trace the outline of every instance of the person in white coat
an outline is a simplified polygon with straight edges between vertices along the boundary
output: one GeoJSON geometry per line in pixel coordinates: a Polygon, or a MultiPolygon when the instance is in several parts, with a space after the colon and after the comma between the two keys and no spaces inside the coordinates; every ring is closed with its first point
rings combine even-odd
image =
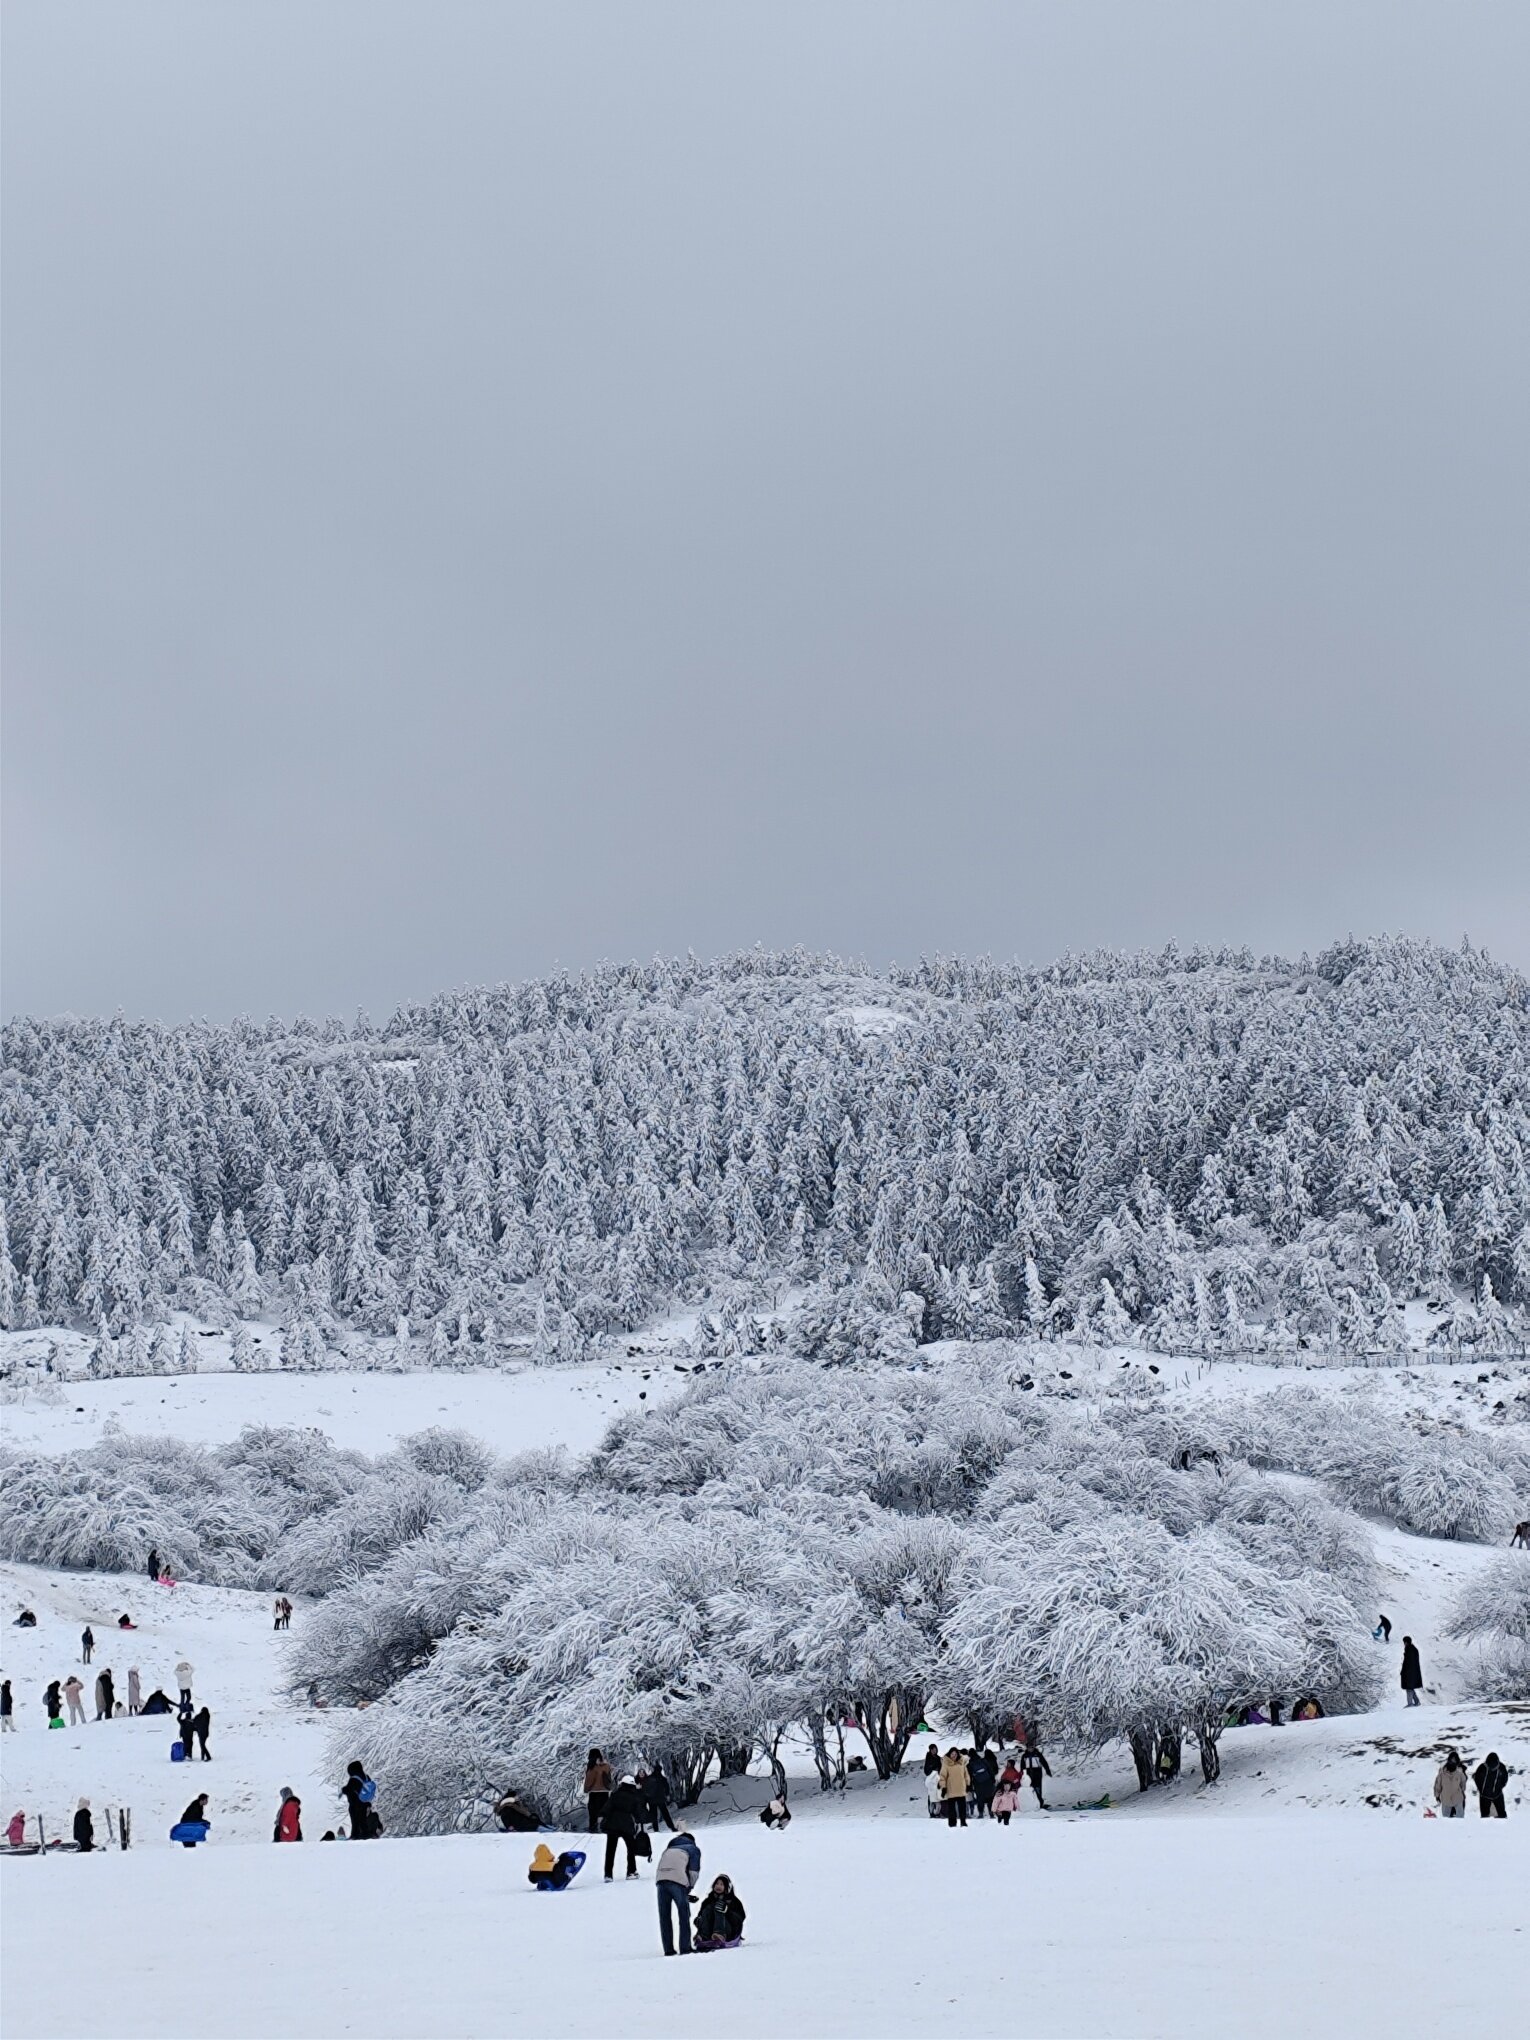
{"type": "Polygon", "coordinates": [[[189,1709],[192,1698],[193,1666],[183,1658],[175,1667],[183,1710],[189,1709]]]}

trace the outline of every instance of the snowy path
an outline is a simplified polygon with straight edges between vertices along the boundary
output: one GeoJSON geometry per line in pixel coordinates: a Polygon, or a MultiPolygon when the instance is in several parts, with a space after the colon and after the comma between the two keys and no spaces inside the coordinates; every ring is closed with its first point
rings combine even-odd
{"type": "Polygon", "coordinates": [[[710,1959],[660,1960],[650,1879],[604,1887],[589,1867],[562,1897],[528,1891],[526,1837],[153,1852],[2,1864],[7,1957],[1,2010],[7,2039],[195,2034],[218,2040],[363,2034],[376,2040],[511,2036],[993,2035],[1265,2040],[1352,2035],[1401,2016],[1410,2035],[1500,2040],[1521,2032],[1530,1985],[1530,1828],[1523,1823],[1368,1822],[1320,1813],[1307,1820],[1123,1823],[1108,1814],[953,1834],[937,1823],[844,1821],[772,1836],[756,1826],[699,1831],[705,1879],[726,1868],[750,1909],[746,1948],[710,1959]],[[67,1961],[56,1928],[70,1920],[67,1961]]]}

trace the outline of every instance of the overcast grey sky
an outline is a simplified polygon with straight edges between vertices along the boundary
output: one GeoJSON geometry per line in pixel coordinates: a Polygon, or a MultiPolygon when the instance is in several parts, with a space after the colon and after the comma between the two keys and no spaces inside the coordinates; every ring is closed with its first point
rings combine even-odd
{"type": "Polygon", "coordinates": [[[801,942],[883,961],[940,949],[1044,960],[1067,947],[1224,939],[1295,950],[1349,931],[1463,935],[1530,966],[1530,7],[1507,5],[832,5],[100,4],[7,0],[4,19],[4,998],[8,1011],[341,1011],[612,956],[801,942]]]}

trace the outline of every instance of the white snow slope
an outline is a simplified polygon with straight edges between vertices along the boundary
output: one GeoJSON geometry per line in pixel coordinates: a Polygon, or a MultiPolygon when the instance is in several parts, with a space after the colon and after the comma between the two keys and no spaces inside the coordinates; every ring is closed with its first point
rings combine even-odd
{"type": "MultiPolygon", "coordinates": [[[[734,1875],[750,1914],[745,1948],[688,1963],[659,1960],[651,1865],[637,1884],[601,1885],[597,1856],[567,1894],[535,1895],[524,1882],[531,1841],[495,1834],[371,1846],[317,1840],[340,1812],[331,1734],[342,1748],[347,1716],[289,1702],[267,1596],[0,1565],[0,1647],[19,1730],[0,1739],[0,1820],[23,1808],[31,1837],[66,1833],[77,1797],[132,1809],[134,1848],[81,1858],[68,1853],[0,1862],[0,2026],[6,2036],[1472,2035],[1518,2034],[1530,2003],[1530,1708],[1463,1702],[1460,1654],[1442,1638],[1443,1615],[1462,1578],[1490,1555],[1482,1548],[1373,1527],[1393,1641],[1379,1711],[1223,1737],[1223,1778],[1212,1790],[1194,1774],[1137,1795],[1124,1748],[1084,1769],[1062,1764],[1049,1790],[1052,1811],[1028,1807],[1009,1831],[975,1823],[965,1834],[929,1820],[918,1775],[919,1744],[903,1777],[820,1796],[801,1755],[784,1835],[753,1818],[763,1779],[729,1780],[688,1815],[704,1850],[703,1877],[734,1875]],[[41,1693],[48,1678],[104,1663],[173,1692],[182,1655],[211,1711],[213,1762],[171,1765],[166,1719],[44,1729],[41,1693]],[[1507,1823],[1424,1818],[1439,1754],[1454,1743],[1472,1764],[1496,1747],[1513,1769],[1507,1823]],[[168,1827],[199,1791],[211,1794],[213,1840],[191,1853],[168,1844],[168,1827]],[[1399,1639],[1407,1629],[1422,1645],[1428,1704],[1408,1711],[1395,1679],[1399,1639]],[[280,1787],[300,1793],[307,1841],[300,1849],[268,1846],[280,1787]],[[79,1666],[79,1631],[88,1619],[98,1639],[96,1665],[79,1666]],[[37,1629],[11,1627],[18,1605],[36,1609],[37,1629]]],[[[427,1422],[461,1422],[503,1446],[588,1440],[616,1398],[661,1386],[636,1370],[508,1376],[494,1427],[479,1377],[198,1377],[210,1437],[242,1421],[322,1421],[340,1443],[377,1446],[427,1422]],[[425,1409],[457,1391],[476,1407],[425,1409]]],[[[80,1386],[94,1430],[103,1398],[133,1391],[139,1403],[122,1413],[141,1429],[157,1381],[80,1386]]]]}

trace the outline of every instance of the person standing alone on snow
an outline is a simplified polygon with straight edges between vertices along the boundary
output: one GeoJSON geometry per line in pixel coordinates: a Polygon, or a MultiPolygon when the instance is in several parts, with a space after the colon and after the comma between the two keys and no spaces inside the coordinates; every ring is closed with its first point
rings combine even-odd
{"type": "Polygon", "coordinates": [[[1473,1782],[1478,1792],[1480,1817],[1506,1818],[1504,1791],[1510,1771],[1494,1751],[1490,1753],[1473,1775],[1473,1782]]]}
{"type": "Polygon", "coordinates": [[[184,1659],[175,1666],[180,1696],[180,1713],[189,1714],[192,1710],[192,1693],[193,1667],[184,1659]]]}
{"type": "Polygon", "coordinates": [[[953,1828],[959,1823],[964,1829],[967,1824],[966,1800],[970,1787],[970,1776],[967,1764],[959,1749],[953,1746],[948,1752],[939,1772],[939,1787],[943,1809],[949,1826],[953,1828]]]}
{"type": "Polygon", "coordinates": [[[1410,1707],[1420,1706],[1419,1693],[1424,1684],[1419,1652],[1411,1637],[1405,1635],[1400,1677],[1400,1684],[1406,1695],[1406,1704],[1410,1707]]]}
{"type": "Polygon", "coordinates": [[[656,1868],[656,1885],[662,1949],[666,1957],[675,1954],[674,1928],[678,1919],[679,1953],[692,1953],[690,1904],[701,1866],[701,1851],[689,1831],[679,1831],[665,1848],[656,1868]]]}
{"type": "Polygon", "coordinates": [[[79,1852],[91,1852],[94,1847],[93,1822],[88,1798],[81,1797],[78,1802],[77,1810],[73,1822],[73,1837],[79,1852]]]}
{"type": "Polygon", "coordinates": [[[129,1667],[128,1678],[128,1711],[130,1715],[139,1715],[142,1704],[140,1674],[139,1667],[129,1667]]]}
{"type": "MultiPolygon", "coordinates": [[[[63,1694],[68,1704],[69,1714],[69,1725],[83,1724],[86,1718],[82,1703],[83,1686],[76,1675],[72,1674],[64,1683],[63,1694]]],[[[56,1686],[49,1690],[57,1691],[56,1686]]]]}
{"type": "Polygon", "coordinates": [[[1042,1782],[1043,1776],[1051,1776],[1050,1766],[1034,1740],[1029,1740],[1021,1755],[1021,1765],[1026,1780],[1030,1785],[1040,1809],[1046,1810],[1042,1782]]]}
{"type": "Polygon", "coordinates": [[[15,1727],[11,1681],[6,1678],[0,1685],[0,1732],[15,1732],[15,1727]]]}
{"type": "Polygon", "coordinates": [[[280,1795],[280,1804],[273,1831],[273,1841],[277,1843],[293,1843],[302,1841],[301,1820],[301,1804],[291,1788],[283,1786],[280,1795]]]}

